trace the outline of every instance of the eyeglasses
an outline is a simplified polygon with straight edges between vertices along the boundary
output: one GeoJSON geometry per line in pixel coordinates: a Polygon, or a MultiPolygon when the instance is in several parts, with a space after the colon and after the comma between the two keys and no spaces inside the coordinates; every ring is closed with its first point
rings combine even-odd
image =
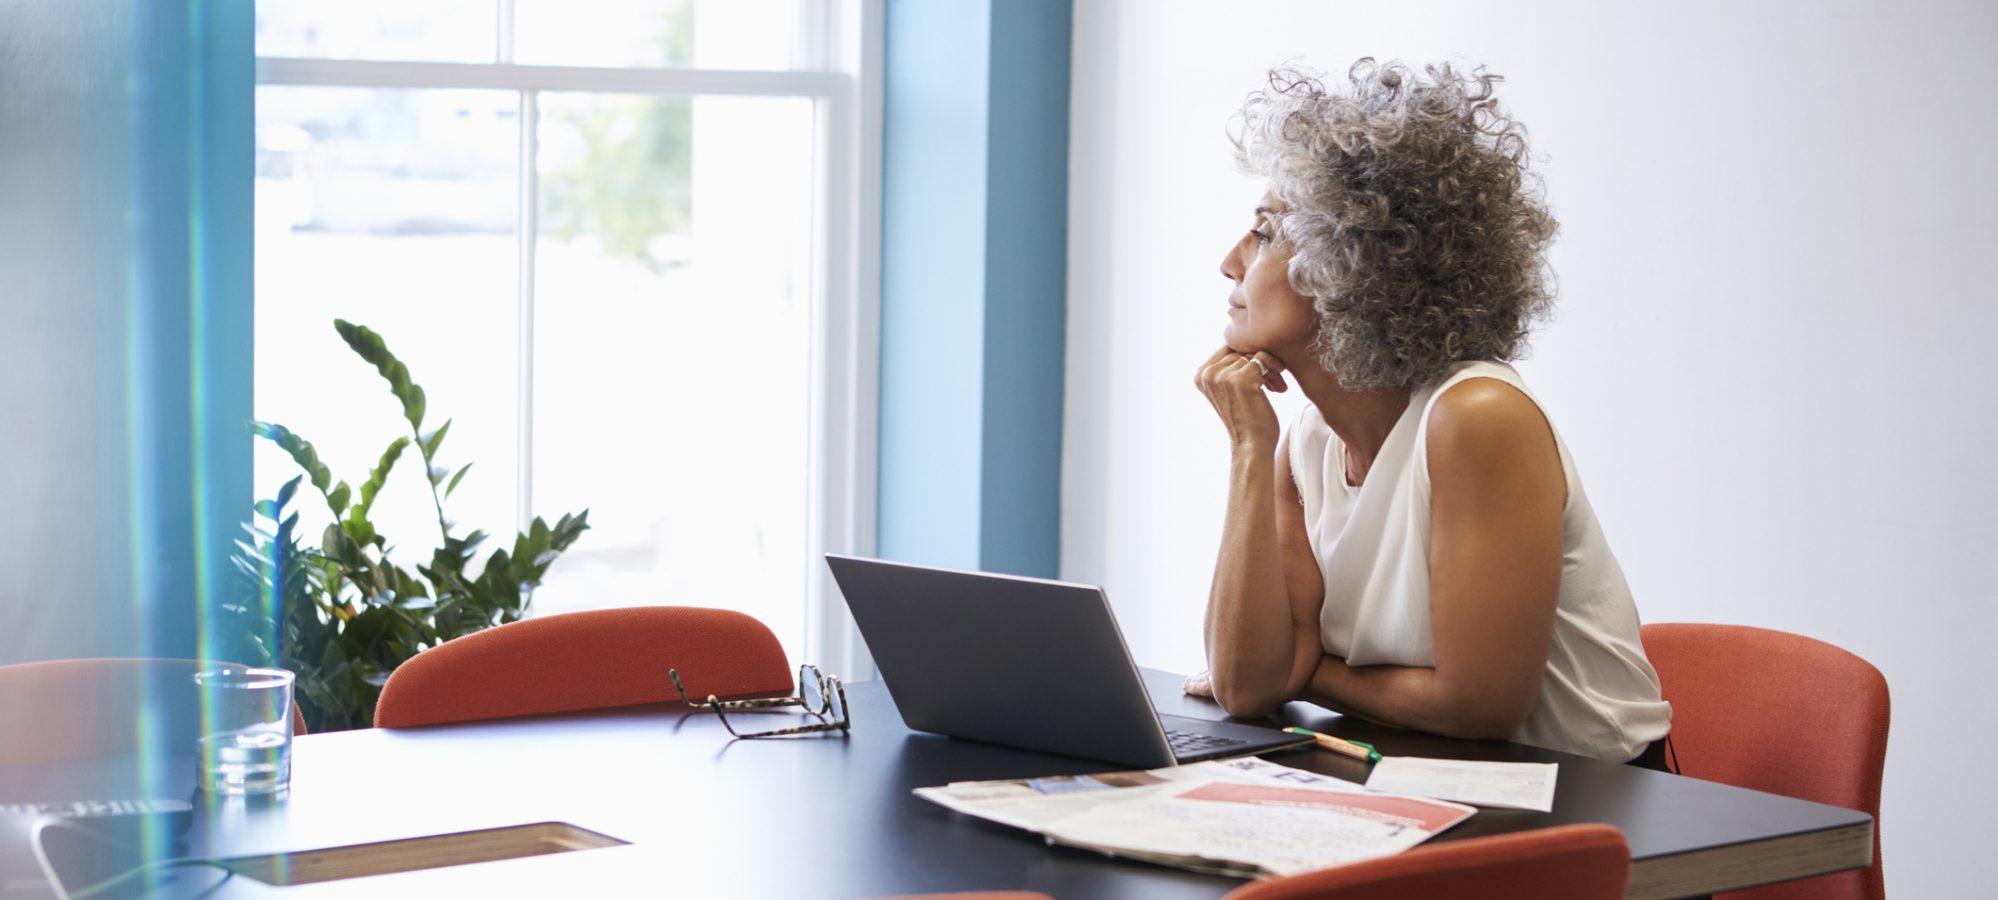
{"type": "Polygon", "coordinates": [[[676,669],[669,669],[669,677],[684,702],[691,708],[713,711],[731,734],[738,738],[762,738],[832,731],[850,732],[850,721],[842,685],[838,677],[821,674],[815,665],[805,664],[799,667],[799,696],[722,701],[710,693],[704,702],[691,699],[676,669]],[[766,709],[791,706],[800,707],[808,714],[818,719],[818,723],[767,731],[746,733],[736,730],[723,710],[766,709]]]}

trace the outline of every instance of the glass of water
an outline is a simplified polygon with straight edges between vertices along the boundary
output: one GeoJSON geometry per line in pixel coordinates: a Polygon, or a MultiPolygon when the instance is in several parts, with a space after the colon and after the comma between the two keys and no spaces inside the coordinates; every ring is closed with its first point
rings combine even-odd
{"type": "Polygon", "coordinates": [[[218,794],[266,794],[284,790],[290,783],[294,673],[283,669],[225,666],[196,673],[194,677],[201,694],[202,724],[199,752],[200,782],[204,790],[218,794]]]}

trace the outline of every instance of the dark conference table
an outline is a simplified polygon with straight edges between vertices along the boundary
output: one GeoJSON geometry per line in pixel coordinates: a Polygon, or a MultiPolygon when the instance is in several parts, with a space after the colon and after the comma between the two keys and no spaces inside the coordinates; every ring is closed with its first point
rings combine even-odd
{"type": "MultiPolygon", "coordinates": [[[[912,796],[911,789],[954,781],[1083,773],[1116,768],[1102,763],[955,740],[906,730],[881,682],[850,684],[851,736],[732,741],[713,716],[657,706],[406,730],[366,730],[305,736],[295,742],[293,787],[281,802],[196,803],[189,853],[217,858],[322,848],[542,822],[563,822],[630,843],[619,846],[280,888],[240,875],[223,884],[214,897],[429,896],[631,896],[852,898],[931,891],[1033,889],[1062,898],[1215,898],[1243,883],[1046,845],[1038,836],[957,814],[912,796]]],[[[1873,820],[1863,813],[1503,742],[1465,742],[1377,726],[1294,703],[1279,715],[1287,722],[1375,743],[1385,754],[1561,763],[1553,813],[1483,809],[1436,841],[1582,822],[1606,822],[1622,829],[1634,853],[1630,897],[1657,898],[1716,891],[1869,865],[1873,820]]],[[[0,802],[192,798],[192,758],[167,765],[152,788],[137,787],[129,766],[68,764],[0,768],[0,802]]],[[[49,895],[26,848],[34,816],[0,814],[0,899],[49,895]]],[[[1163,711],[1219,719],[1219,706],[1179,695],[1179,676],[1146,669],[1147,682],[1163,711]]],[[[1308,748],[1271,755],[1275,761],[1358,782],[1366,773],[1359,762],[1308,748]]]]}

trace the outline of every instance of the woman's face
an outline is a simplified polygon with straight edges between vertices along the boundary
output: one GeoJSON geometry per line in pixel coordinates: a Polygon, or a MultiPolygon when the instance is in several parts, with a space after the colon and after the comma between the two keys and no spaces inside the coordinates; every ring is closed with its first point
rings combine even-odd
{"type": "Polygon", "coordinates": [[[1271,215],[1285,211],[1286,205],[1272,194],[1265,194],[1254,213],[1254,221],[1225,256],[1220,272],[1235,284],[1228,299],[1228,321],[1223,340],[1230,349],[1246,354],[1266,350],[1292,367],[1309,359],[1308,347],[1319,322],[1312,300],[1293,291],[1288,278],[1289,244],[1282,240],[1271,215]]]}

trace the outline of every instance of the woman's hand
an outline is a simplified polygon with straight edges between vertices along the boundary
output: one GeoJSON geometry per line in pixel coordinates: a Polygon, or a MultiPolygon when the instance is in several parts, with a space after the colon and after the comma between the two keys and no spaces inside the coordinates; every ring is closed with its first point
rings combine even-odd
{"type": "Polygon", "coordinates": [[[1209,672],[1204,671],[1200,673],[1186,678],[1183,683],[1183,691],[1186,695],[1212,699],[1214,694],[1209,672]]]}
{"type": "Polygon", "coordinates": [[[1264,391],[1286,391],[1282,363],[1267,351],[1259,351],[1252,355],[1244,355],[1224,346],[1206,361],[1196,375],[1196,385],[1207,398],[1227,428],[1231,441],[1238,447],[1270,448],[1274,446],[1281,432],[1274,409],[1264,391]]]}

